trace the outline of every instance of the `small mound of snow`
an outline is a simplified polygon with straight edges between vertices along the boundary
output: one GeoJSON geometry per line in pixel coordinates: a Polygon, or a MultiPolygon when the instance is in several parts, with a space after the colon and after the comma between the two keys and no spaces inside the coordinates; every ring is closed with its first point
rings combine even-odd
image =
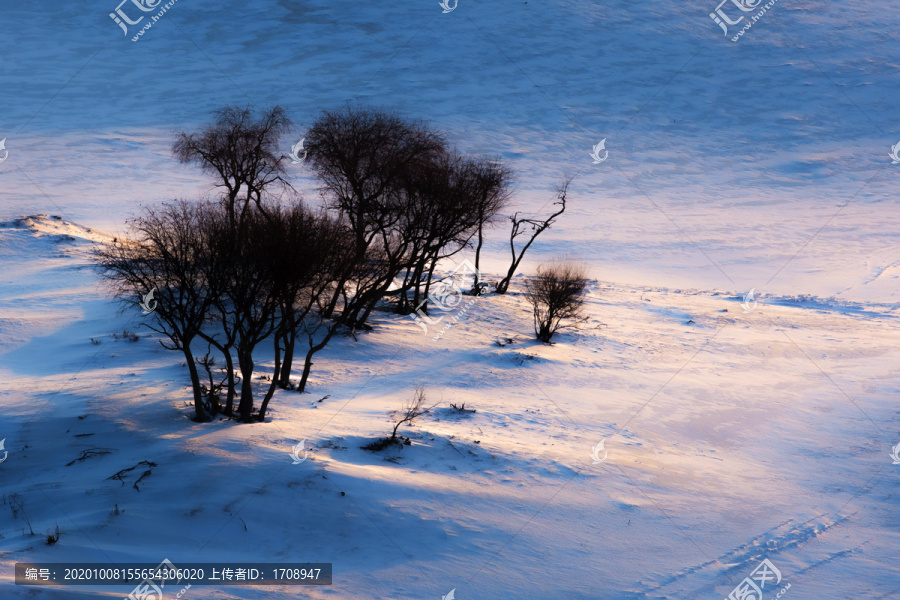
{"type": "Polygon", "coordinates": [[[110,234],[92,229],[67,220],[57,215],[36,214],[18,218],[9,222],[0,223],[0,227],[14,229],[31,230],[32,234],[38,237],[45,236],[55,236],[57,242],[72,242],[80,239],[92,242],[106,241],[115,237],[110,234]]]}

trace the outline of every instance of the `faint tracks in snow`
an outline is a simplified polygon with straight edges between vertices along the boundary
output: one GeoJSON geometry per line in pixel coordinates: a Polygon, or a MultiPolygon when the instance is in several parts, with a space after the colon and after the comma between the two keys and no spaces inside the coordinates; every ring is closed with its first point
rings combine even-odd
{"type": "MultiPolygon", "coordinates": [[[[789,519],[754,537],[713,559],[684,569],[656,583],[646,584],[643,590],[633,590],[633,598],[681,598],[710,596],[710,580],[716,585],[732,585],[741,579],[744,573],[766,558],[774,561],[783,552],[800,547],[837,527],[848,524],[855,513],[845,516],[833,517],[823,514],[801,523],[789,519]],[[723,571],[726,580],[710,572],[710,568],[723,571]]],[[[850,555],[859,548],[850,548],[828,554],[825,558],[810,565],[799,571],[793,571],[790,575],[795,576],[850,555]]]]}

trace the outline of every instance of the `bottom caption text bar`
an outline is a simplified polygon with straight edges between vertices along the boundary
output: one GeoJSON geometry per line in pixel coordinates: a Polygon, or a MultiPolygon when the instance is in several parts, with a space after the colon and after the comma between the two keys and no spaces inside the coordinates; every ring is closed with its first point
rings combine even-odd
{"type": "Polygon", "coordinates": [[[136,585],[155,590],[188,585],[332,585],[332,563],[180,563],[176,565],[167,559],[159,563],[134,563],[114,565],[93,563],[15,563],[15,585],[136,585]]]}

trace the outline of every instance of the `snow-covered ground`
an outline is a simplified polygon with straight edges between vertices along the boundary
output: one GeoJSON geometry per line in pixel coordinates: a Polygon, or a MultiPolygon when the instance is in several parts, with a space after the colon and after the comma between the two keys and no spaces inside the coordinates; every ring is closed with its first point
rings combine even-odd
{"type": "MultiPolygon", "coordinates": [[[[896,476],[887,439],[897,430],[895,349],[900,339],[895,306],[843,302],[813,297],[765,296],[745,315],[739,297],[725,292],[634,286],[599,281],[591,285],[589,326],[548,347],[532,340],[529,311],[520,295],[480,297],[464,319],[435,341],[409,320],[385,312],[359,341],[342,337],[317,360],[310,393],[278,392],[265,425],[193,424],[180,357],[161,349],[131,315],[113,318],[85,254],[102,233],[44,215],[0,226],[3,265],[10,265],[0,300],[3,348],[0,392],[4,399],[8,462],[2,466],[3,492],[23,495],[36,533],[60,526],[63,540],[52,548],[4,516],[4,581],[8,583],[14,561],[95,562],[305,561],[334,562],[335,584],[329,588],[191,588],[193,598],[365,597],[436,598],[455,587],[458,598],[663,598],[722,597],[765,557],[778,566],[797,598],[840,597],[852,581],[855,598],[886,598],[897,586],[896,476]],[[406,430],[414,445],[381,457],[358,448],[390,430],[389,414],[421,383],[442,407],[406,430]],[[106,478],[143,460],[158,464],[137,491],[131,486],[143,467],[120,483],[106,478]],[[310,459],[295,466],[290,449],[305,438],[310,459]],[[590,450],[603,439],[608,459],[595,465],[590,450]],[[88,448],[111,452],[66,466],[88,448]],[[123,329],[141,332],[137,342],[113,337],[123,329]],[[477,410],[462,416],[448,407],[451,402],[477,410]]],[[[61,592],[15,590],[18,597],[80,598],[122,595],[119,589],[61,592]]]]}
{"type": "MultiPolygon", "coordinates": [[[[0,136],[9,154],[0,164],[0,434],[9,457],[0,466],[0,489],[23,497],[36,534],[60,525],[61,542],[49,547],[0,505],[0,597],[72,599],[125,596],[125,588],[13,588],[14,562],[305,561],[334,563],[334,585],[316,588],[192,587],[184,598],[439,598],[455,588],[458,598],[722,599],[766,557],[791,585],[783,598],[899,598],[897,469],[888,455],[900,438],[897,367],[900,248],[895,166],[887,154],[900,137],[895,32],[900,8],[888,3],[779,1],[735,44],[708,17],[717,4],[563,0],[472,3],[465,0],[445,15],[437,2],[363,3],[180,0],[136,43],[108,18],[117,3],[0,4],[4,60],[0,62],[0,136]],[[319,110],[358,100],[432,121],[464,151],[502,154],[519,173],[516,209],[541,211],[564,173],[575,174],[569,211],[535,245],[522,269],[563,253],[579,257],[591,268],[590,327],[545,346],[533,342],[529,312],[519,294],[480,297],[465,319],[434,342],[407,319],[379,312],[372,333],[337,340],[317,358],[309,395],[278,391],[267,424],[191,423],[181,358],[160,348],[135,314],[116,315],[86,257],[92,243],[120,233],[139,206],[208,193],[209,181],[169,157],[173,130],[197,128],[222,104],[286,105],[298,125],[297,140],[319,110]],[[389,414],[421,383],[442,407],[406,430],[414,445],[383,458],[358,447],[390,430],[389,414]],[[142,461],[157,463],[138,489],[107,477],[142,461]],[[610,158],[596,166],[588,153],[604,137],[610,158]],[[292,465],[291,448],[305,438],[310,459],[292,465]],[[759,304],[746,314],[740,300],[753,287],[759,304]],[[603,439],[608,458],[595,465],[590,450],[603,439]],[[91,447],[110,452],[65,466],[91,447]],[[476,412],[456,415],[448,403],[464,402],[476,412]],[[112,337],[125,328],[140,334],[137,342],[112,337]]],[[[491,232],[486,272],[504,270],[506,226],[491,232]]],[[[296,184],[314,203],[315,183],[298,164],[296,184]]]]}

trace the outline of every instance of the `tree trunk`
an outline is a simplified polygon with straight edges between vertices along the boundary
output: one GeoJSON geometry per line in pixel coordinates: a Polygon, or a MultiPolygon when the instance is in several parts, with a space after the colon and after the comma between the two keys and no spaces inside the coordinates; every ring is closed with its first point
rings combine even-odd
{"type": "Polygon", "coordinates": [[[300,381],[298,385],[298,392],[303,393],[313,364],[312,362],[312,358],[315,352],[311,347],[306,355],[305,360],[304,367],[300,381]]]}
{"type": "Polygon", "coordinates": [[[206,341],[218,350],[224,356],[227,379],[227,395],[225,407],[222,412],[229,416],[233,416],[233,404],[236,393],[235,387],[233,359],[230,352],[231,346],[229,345],[226,346],[219,343],[214,339],[201,332],[199,335],[206,341]]]}
{"type": "Polygon", "coordinates": [[[227,203],[229,218],[229,223],[231,231],[236,231],[236,225],[235,204],[239,189],[235,189],[229,186],[227,203]]]}
{"type": "Polygon", "coordinates": [[[429,255],[424,255],[417,268],[416,281],[417,288],[416,293],[416,301],[413,308],[417,307],[423,302],[425,302],[423,312],[427,312],[427,307],[428,295],[431,284],[433,272],[436,266],[436,259],[429,255]]]}
{"type": "Polygon", "coordinates": [[[280,354],[280,338],[276,334],[274,337],[274,353],[275,359],[274,370],[270,386],[261,404],[258,416],[259,421],[264,421],[267,408],[269,402],[273,396],[280,378],[281,363],[280,354]]]}
{"type": "Polygon", "coordinates": [[[424,308],[424,313],[428,314],[428,303],[432,280],[433,278],[433,273],[436,267],[437,262],[437,258],[435,256],[431,262],[426,281],[425,285],[424,296],[425,301],[424,308]]]}
{"type": "MultiPolygon", "coordinates": [[[[292,324],[285,332],[283,337],[279,338],[284,342],[284,357],[281,365],[278,384],[282,389],[286,389],[290,383],[290,378],[296,338],[296,330],[292,324]]],[[[279,350],[276,342],[276,352],[279,350]]]]}
{"type": "Polygon", "coordinates": [[[236,393],[234,371],[234,365],[230,350],[230,346],[223,346],[221,349],[225,358],[227,378],[227,387],[228,387],[226,403],[224,413],[229,416],[233,416],[233,404],[236,393]]]}
{"type": "MultiPolygon", "coordinates": [[[[346,306],[341,316],[340,321],[349,327],[353,328],[361,326],[366,320],[358,315],[370,304],[373,308],[380,295],[373,289],[362,294],[355,296],[353,302],[346,306]]],[[[370,311],[366,310],[366,317],[370,311]]]]}
{"type": "Polygon", "coordinates": [[[294,320],[294,315],[291,311],[288,316],[284,317],[284,334],[280,336],[276,333],[275,351],[278,352],[278,346],[279,340],[284,343],[284,359],[281,364],[281,369],[278,378],[278,386],[282,389],[286,389],[291,382],[291,368],[294,362],[294,345],[297,340],[297,326],[294,320]]]}
{"type": "Polygon", "coordinates": [[[366,307],[365,311],[359,319],[355,321],[354,326],[356,328],[360,328],[364,327],[372,311],[375,307],[381,298],[380,296],[375,296],[369,303],[366,307]]]}
{"type": "Polygon", "coordinates": [[[335,287],[332,297],[323,313],[324,318],[330,318],[332,315],[342,294],[344,294],[344,289],[348,279],[342,278],[335,287]]]}
{"type": "MultiPolygon", "coordinates": [[[[416,297],[418,292],[415,280],[415,268],[407,268],[404,276],[404,280],[400,289],[400,293],[397,295],[398,301],[396,312],[399,314],[409,314],[412,310],[408,294],[410,289],[416,288],[416,297]]],[[[414,298],[412,306],[413,308],[415,305],[416,299],[414,298]]]]}
{"type": "Polygon", "coordinates": [[[338,328],[338,324],[336,322],[330,324],[327,334],[319,344],[311,345],[306,355],[305,359],[304,368],[301,379],[298,386],[298,391],[302,393],[305,391],[305,387],[313,364],[312,359],[315,353],[323,349],[327,344],[338,328]]]}
{"type": "Polygon", "coordinates": [[[194,420],[198,422],[206,422],[210,420],[206,413],[204,405],[200,379],[192,353],[190,349],[190,342],[186,341],[181,344],[183,353],[185,357],[187,366],[188,366],[193,390],[195,415],[194,420]]]}
{"type": "Polygon", "coordinates": [[[239,351],[238,355],[242,378],[242,386],[239,406],[238,411],[243,422],[249,422],[251,419],[251,415],[253,408],[252,383],[252,376],[254,365],[252,358],[249,352],[243,352],[239,351]]]}
{"type": "Polygon", "coordinates": [[[511,279],[514,275],[525,253],[536,237],[535,235],[525,246],[517,258],[514,257],[512,264],[507,274],[498,284],[496,289],[496,293],[501,294],[505,294],[508,290],[511,279]]]}
{"type": "Polygon", "coordinates": [[[514,253],[513,261],[506,276],[499,282],[496,289],[496,293],[501,294],[505,294],[508,290],[511,279],[514,275],[525,253],[536,237],[535,235],[525,246],[517,258],[514,253]]]}
{"type": "Polygon", "coordinates": [[[475,250],[475,260],[474,264],[475,268],[474,279],[474,283],[472,293],[477,296],[481,295],[480,280],[479,276],[480,272],[480,254],[483,243],[483,235],[482,231],[483,227],[483,221],[479,219],[479,225],[477,231],[478,241],[475,250]]]}

